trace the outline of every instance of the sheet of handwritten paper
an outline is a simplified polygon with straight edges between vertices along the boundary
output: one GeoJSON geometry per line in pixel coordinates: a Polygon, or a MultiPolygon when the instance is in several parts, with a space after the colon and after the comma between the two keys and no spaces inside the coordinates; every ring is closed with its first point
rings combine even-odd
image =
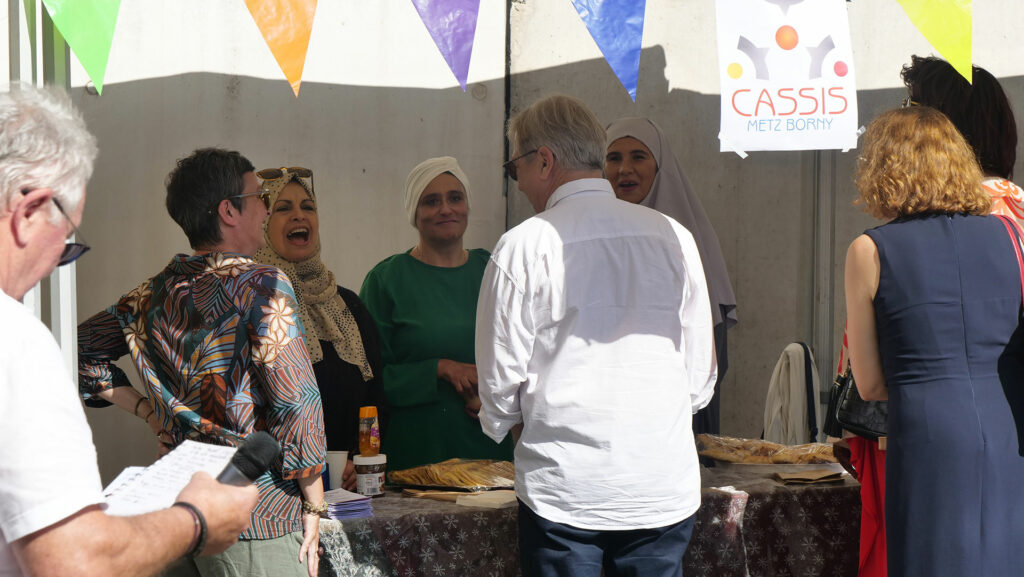
{"type": "Polygon", "coordinates": [[[213,476],[218,475],[230,461],[236,451],[235,447],[213,445],[187,440],[172,451],[147,468],[129,467],[124,471],[104,490],[107,506],[106,512],[111,515],[125,516],[141,514],[159,510],[171,506],[179,492],[185,487],[195,472],[204,471],[213,476]]]}

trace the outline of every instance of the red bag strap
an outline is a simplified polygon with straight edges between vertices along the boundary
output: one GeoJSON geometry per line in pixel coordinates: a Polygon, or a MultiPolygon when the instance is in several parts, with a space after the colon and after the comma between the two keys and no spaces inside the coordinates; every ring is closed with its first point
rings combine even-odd
{"type": "Polygon", "coordinates": [[[844,328],[842,344],[837,371],[836,375],[842,375],[845,371],[845,360],[848,355],[848,340],[847,333],[848,321],[844,324],[844,328]]]}
{"type": "Polygon", "coordinates": [[[1010,237],[1014,250],[1018,265],[1022,292],[1022,306],[1024,306],[1024,256],[1022,256],[1021,239],[1022,235],[1018,224],[1015,220],[1003,215],[996,215],[1003,223],[1010,237]]]}

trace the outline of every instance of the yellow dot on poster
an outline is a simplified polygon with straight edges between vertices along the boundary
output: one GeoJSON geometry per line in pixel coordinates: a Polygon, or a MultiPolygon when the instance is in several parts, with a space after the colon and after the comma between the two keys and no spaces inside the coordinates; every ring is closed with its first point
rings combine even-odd
{"type": "Polygon", "coordinates": [[[738,79],[742,76],[743,72],[743,67],[738,63],[733,62],[727,68],[727,72],[729,76],[733,79],[738,79]]]}

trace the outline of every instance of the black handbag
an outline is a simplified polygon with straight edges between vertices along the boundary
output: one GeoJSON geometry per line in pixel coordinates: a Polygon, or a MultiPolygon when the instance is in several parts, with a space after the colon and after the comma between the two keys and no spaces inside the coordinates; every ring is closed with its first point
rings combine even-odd
{"type": "Polygon", "coordinates": [[[835,378],[831,389],[826,420],[824,427],[826,434],[835,437],[841,437],[843,429],[872,440],[887,436],[888,401],[865,401],[859,395],[850,366],[847,364],[846,370],[835,378]]]}

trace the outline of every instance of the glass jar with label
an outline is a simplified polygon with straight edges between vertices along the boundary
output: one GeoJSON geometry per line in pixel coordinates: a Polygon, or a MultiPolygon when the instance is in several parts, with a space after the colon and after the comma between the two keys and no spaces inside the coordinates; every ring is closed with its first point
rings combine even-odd
{"type": "Polygon", "coordinates": [[[353,460],[356,476],[356,489],[359,494],[372,497],[380,497],[384,496],[384,485],[386,465],[386,455],[380,454],[372,456],[355,456],[353,460]]]}

